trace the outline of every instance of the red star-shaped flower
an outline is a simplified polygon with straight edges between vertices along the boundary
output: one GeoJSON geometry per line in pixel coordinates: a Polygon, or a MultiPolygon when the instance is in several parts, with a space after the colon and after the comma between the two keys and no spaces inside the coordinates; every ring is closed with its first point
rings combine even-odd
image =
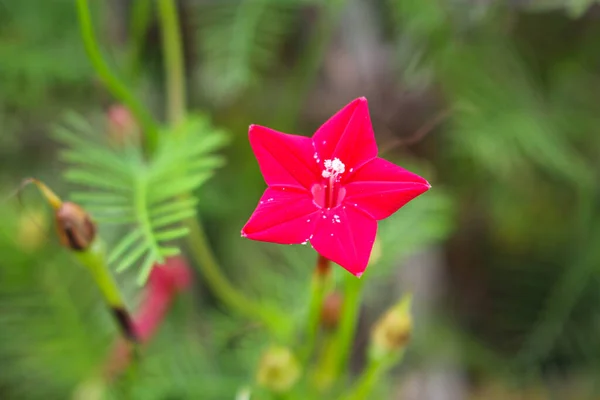
{"type": "Polygon", "coordinates": [[[268,186],[254,212],[242,230],[242,236],[255,240],[285,244],[299,244],[309,242],[322,256],[337,263],[356,276],[360,276],[367,266],[377,230],[377,221],[387,218],[408,202],[429,189],[430,185],[425,179],[377,156],[378,151],[370,119],[366,98],[359,98],[348,104],[319,128],[312,138],[282,133],[262,126],[250,125],[249,140],[265,180],[268,186]]]}

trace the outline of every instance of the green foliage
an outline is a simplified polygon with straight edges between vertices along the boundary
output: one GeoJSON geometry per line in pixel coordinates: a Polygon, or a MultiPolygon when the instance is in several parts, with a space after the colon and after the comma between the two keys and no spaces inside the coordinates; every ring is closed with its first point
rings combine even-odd
{"type": "Polygon", "coordinates": [[[55,138],[68,148],[60,154],[62,159],[71,165],[64,175],[67,180],[91,190],[81,190],[73,195],[73,200],[81,203],[98,221],[128,226],[128,232],[114,245],[109,257],[109,263],[114,264],[116,271],[122,271],[141,261],[138,282],[144,283],[154,263],[162,264],[165,258],[179,254],[179,248],[171,244],[175,240],[187,235],[188,230],[182,223],[195,215],[197,199],[186,195],[195,190],[213,175],[215,169],[224,163],[222,157],[211,153],[225,145],[226,137],[223,133],[212,128],[204,116],[193,116],[172,132],[165,133],[159,149],[151,162],[145,160],[139,147],[128,144],[110,143],[108,136],[79,116],[70,113],[65,124],[55,130],[55,138]]]}
{"type": "Polygon", "coordinates": [[[95,370],[104,357],[108,338],[115,333],[114,326],[87,271],[82,268],[74,268],[69,259],[55,241],[50,240],[45,229],[48,218],[40,219],[40,213],[33,213],[31,209],[21,210],[14,203],[3,205],[0,216],[4,222],[0,230],[0,252],[3,256],[0,265],[0,360],[0,386],[9,392],[2,392],[2,398],[42,399],[47,398],[66,398],[76,379],[95,370]]]}
{"type": "Polygon", "coordinates": [[[41,2],[34,0],[2,1],[0,8],[0,86],[0,98],[9,104],[28,108],[42,104],[54,90],[77,84],[86,85],[91,75],[91,69],[83,51],[77,25],[71,22],[77,18],[72,0],[54,0],[50,2],[41,2]]]}
{"type": "Polygon", "coordinates": [[[579,18],[593,5],[599,2],[596,0],[534,0],[526,4],[527,9],[538,12],[559,9],[564,9],[571,18],[579,18]]]}
{"type": "Polygon", "coordinates": [[[202,50],[203,62],[200,69],[203,88],[202,92],[216,101],[227,102],[235,99],[248,88],[256,86],[264,76],[276,63],[283,40],[290,31],[290,27],[299,10],[299,6],[307,1],[253,0],[237,0],[225,2],[200,3],[195,6],[199,25],[198,36],[202,50]]]}

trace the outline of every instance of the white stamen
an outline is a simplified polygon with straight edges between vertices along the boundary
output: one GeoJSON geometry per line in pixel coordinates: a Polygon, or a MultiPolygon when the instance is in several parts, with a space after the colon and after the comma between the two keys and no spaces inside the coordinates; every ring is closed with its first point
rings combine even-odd
{"type": "Polygon", "coordinates": [[[333,159],[328,159],[324,160],[324,165],[325,169],[322,172],[322,177],[327,179],[332,178],[336,179],[340,175],[345,172],[345,164],[337,157],[333,159]]]}
{"type": "Polygon", "coordinates": [[[331,166],[334,171],[340,174],[344,172],[345,170],[345,165],[341,162],[339,158],[333,158],[335,159],[331,162],[331,166]]]}

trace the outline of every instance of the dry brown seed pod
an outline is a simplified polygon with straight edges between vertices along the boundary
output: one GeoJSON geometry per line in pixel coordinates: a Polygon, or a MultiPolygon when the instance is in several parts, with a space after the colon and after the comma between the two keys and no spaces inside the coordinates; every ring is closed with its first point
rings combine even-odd
{"type": "Polygon", "coordinates": [[[85,250],[90,246],[94,239],[96,234],[96,227],[88,213],[84,211],[82,207],[75,203],[71,202],[63,202],[59,208],[55,211],[55,216],[59,238],[63,245],[75,251],[81,251],[85,250]]]}
{"type": "Polygon", "coordinates": [[[90,246],[94,239],[96,234],[96,227],[90,216],[82,207],[75,203],[71,202],[64,202],[47,186],[42,182],[34,178],[30,178],[23,181],[20,190],[26,185],[32,183],[36,185],[44,197],[54,210],[56,223],[57,231],[61,244],[74,251],[81,251],[86,250],[90,246]]]}

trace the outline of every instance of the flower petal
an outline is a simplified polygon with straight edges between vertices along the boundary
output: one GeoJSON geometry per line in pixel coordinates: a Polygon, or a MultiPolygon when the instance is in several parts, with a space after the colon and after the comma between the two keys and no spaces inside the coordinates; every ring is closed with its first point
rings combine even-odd
{"type": "Polygon", "coordinates": [[[309,192],[292,188],[267,188],[254,212],[242,230],[242,235],[254,240],[285,244],[299,244],[307,241],[313,232],[318,218],[319,209],[313,202],[309,192]]]}
{"type": "Polygon", "coordinates": [[[376,158],[362,167],[351,177],[351,181],[345,185],[346,193],[344,204],[354,204],[377,220],[383,219],[388,217],[417,196],[429,190],[430,186],[428,182],[421,177],[382,158],[376,158]]]}
{"type": "Polygon", "coordinates": [[[351,168],[356,169],[365,163],[376,157],[378,152],[370,117],[366,98],[362,97],[351,102],[338,112],[320,127],[313,136],[314,145],[322,163],[326,159],[339,158],[345,165],[346,172],[351,168]]]}
{"type": "Polygon", "coordinates": [[[360,276],[366,269],[374,242],[377,229],[377,222],[371,217],[355,206],[346,206],[324,211],[318,219],[314,234],[310,242],[318,253],[335,262],[356,276],[360,276]]]}
{"type": "Polygon", "coordinates": [[[311,184],[318,180],[320,168],[314,159],[315,151],[310,138],[301,136],[282,133],[268,128],[252,124],[249,129],[249,140],[267,185],[297,186],[295,187],[310,189],[311,184]]]}

